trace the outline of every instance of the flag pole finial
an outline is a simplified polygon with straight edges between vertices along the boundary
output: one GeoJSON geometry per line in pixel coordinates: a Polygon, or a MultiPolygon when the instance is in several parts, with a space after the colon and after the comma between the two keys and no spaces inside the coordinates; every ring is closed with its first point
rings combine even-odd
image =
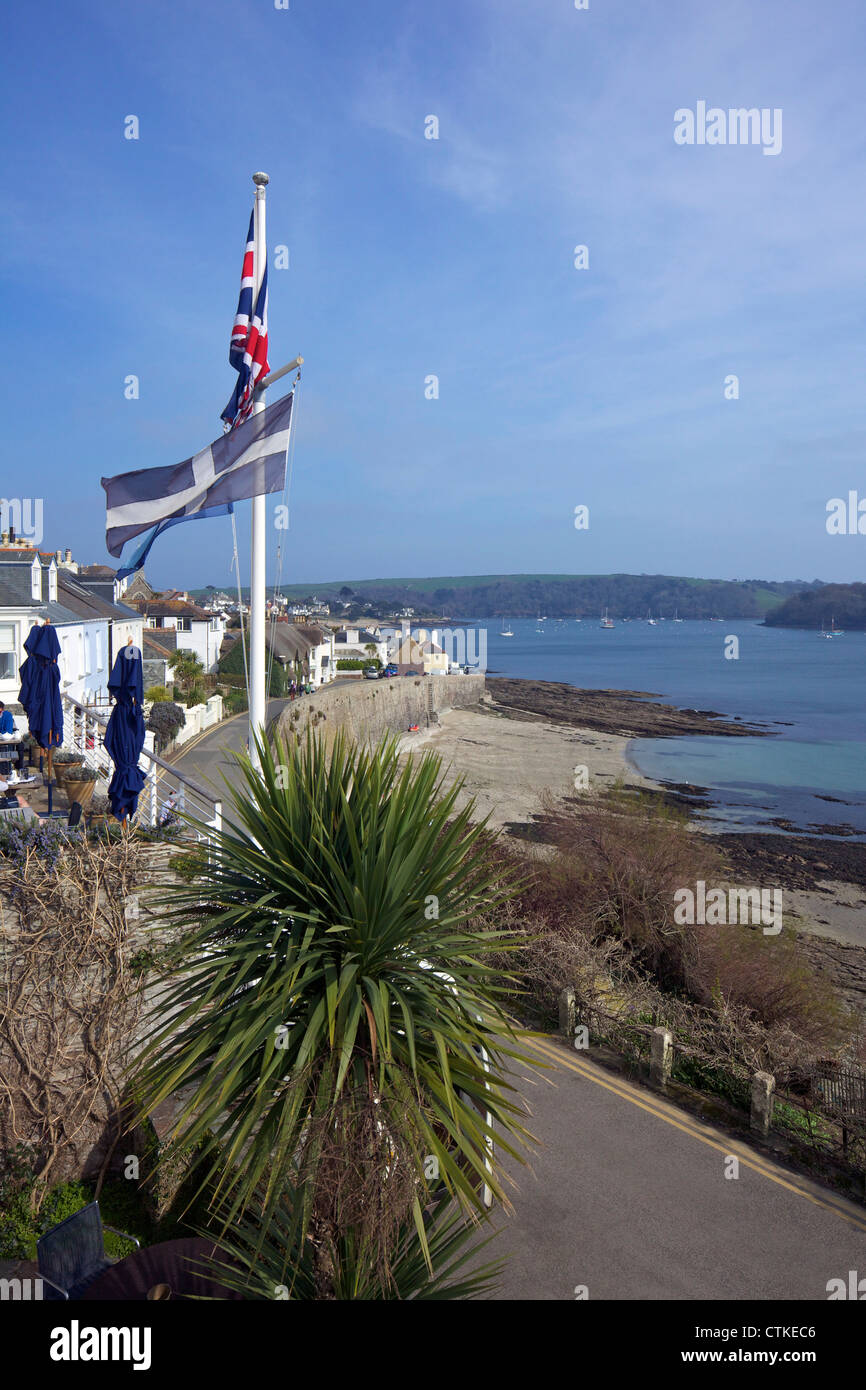
{"type": "Polygon", "coordinates": [[[252,175],[253,182],[259,187],[265,187],[269,182],[269,177],[267,173],[259,171],[252,175]]]}

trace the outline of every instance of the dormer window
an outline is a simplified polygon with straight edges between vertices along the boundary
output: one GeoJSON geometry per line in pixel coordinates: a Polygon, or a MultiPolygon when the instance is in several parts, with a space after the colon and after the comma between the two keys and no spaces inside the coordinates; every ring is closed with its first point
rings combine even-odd
{"type": "Polygon", "coordinates": [[[48,596],[49,602],[57,602],[57,568],[56,563],[52,559],[48,573],[48,596]]]}
{"type": "Polygon", "coordinates": [[[31,598],[38,602],[42,602],[42,568],[38,558],[34,557],[31,569],[31,598]]]}

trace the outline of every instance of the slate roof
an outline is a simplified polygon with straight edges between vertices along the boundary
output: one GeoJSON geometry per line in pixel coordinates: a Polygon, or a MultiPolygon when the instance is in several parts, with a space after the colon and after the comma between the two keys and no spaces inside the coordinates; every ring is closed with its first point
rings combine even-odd
{"type": "MultiPolygon", "coordinates": [[[[24,562],[17,558],[17,553],[8,548],[0,554],[0,584],[4,592],[3,606],[30,610],[34,617],[48,618],[55,626],[81,622],[81,616],[61,602],[40,601],[32,597],[31,576],[32,553],[20,552],[26,558],[24,562]]],[[[43,592],[48,587],[43,577],[43,592]]]]}
{"type": "MultiPolygon", "coordinates": [[[[315,626],[284,623],[266,624],[265,635],[266,648],[276,657],[288,661],[303,660],[311,649],[324,641],[324,636],[321,629],[315,626]]],[[[239,637],[239,631],[234,640],[224,639],[221,650],[221,659],[231,651],[239,637]]]]}
{"type": "MultiPolygon", "coordinates": [[[[58,601],[38,600],[32,597],[30,570],[32,560],[8,559],[9,549],[0,553],[0,607],[25,608],[59,626],[102,619],[109,620],[135,619],[142,615],[124,605],[111,602],[81,585],[67,572],[61,569],[57,571],[58,601]]],[[[43,594],[47,589],[47,581],[43,576],[43,594]]]]}
{"type": "Polygon", "coordinates": [[[143,628],[143,647],[145,655],[149,655],[153,659],[169,659],[177,649],[177,632],[172,629],[155,629],[143,628]],[[154,635],[155,631],[159,633],[158,639],[154,635]]]}
{"type": "Polygon", "coordinates": [[[130,600],[139,613],[149,617],[168,616],[184,616],[204,621],[210,622],[212,615],[204,611],[191,602],[182,600],[154,598],[149,600],[137,599],[130,600]]]}
{"type": "Polygon", "coordinates": [[[140,619],[142,614],[126,604],[109,600],[89,588],[77,583],[73,577],[64,571],[58,571],[58,596],[62,592],[67,606],[85,618],[104,618],[116,620],[140,619]]]}
{"type": "Polygon", "coordinates": [[[78,574],[79,579],[105,579],[113,582],[117,572],[109,566],[100,564],[93,564],[87,566],[79,567],[78,574]]]}

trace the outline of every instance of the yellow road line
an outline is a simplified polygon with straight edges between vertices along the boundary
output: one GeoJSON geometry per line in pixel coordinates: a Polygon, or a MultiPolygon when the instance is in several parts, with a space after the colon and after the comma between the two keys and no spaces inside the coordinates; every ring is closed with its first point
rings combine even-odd
{"type": "Polygon", "coordinates": [[[704,1134],[694,1125],[677,1120],[659,1104],[653,1105],[638,1097],[626,1083],[613,1084],[598,1074],[593,1066],[580,1062],[544,1039],[534,1036],[527,1039],[528,1044],[544,1056],[660,1119],[691,1137],[727,1156],[732,1154],[747,1167],[778,1185],[839,1216],[859,1229],[866,1231],[866,1219],[857,1216],[832,1201],[818,1197],[785,1177],[781,1177],[781,1172],[764,1166],[746,1153],[738,1140],[725,1145],[704,1134]]]}

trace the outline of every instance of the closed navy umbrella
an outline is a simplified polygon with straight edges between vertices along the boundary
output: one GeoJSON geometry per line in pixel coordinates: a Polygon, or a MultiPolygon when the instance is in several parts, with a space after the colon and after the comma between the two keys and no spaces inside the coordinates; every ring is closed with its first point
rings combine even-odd
{"type": "Polygon", "coordinates": [[[60,674],[57,659],[61,649],[59,640],[53,627],[47,623],[41,626],[34,624],[23,646],[28,654],[20,669],[21,682],[19,700],[27,716],[30,733],[42,749],[49,749],[60,744],[63,736],[63,707],[59,688],[60,674]]]}
{"type": "Polygon", "coordinates": [[[129,643],[117,656],[108,684],[108,691],[116,700],[104,737],[104,745],[115,765],[115,771],[108,789],[108,795],[114,816],[122,821],[136,812],[139,796],[145,782],[145,774],[138,769],[138,760],[145,741],[145,724],[142,710],[143,694],[143,675],[141,651],[129,643]]]}

